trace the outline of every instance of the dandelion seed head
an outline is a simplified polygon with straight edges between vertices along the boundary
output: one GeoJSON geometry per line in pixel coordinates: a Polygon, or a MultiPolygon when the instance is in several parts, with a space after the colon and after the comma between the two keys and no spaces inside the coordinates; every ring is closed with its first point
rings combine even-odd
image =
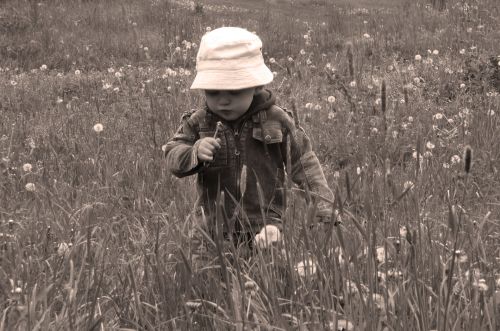
{"type": "Polygon", "coordinates": [[[93,126],[93,130],[97,133],[98,133],[102,132],[104,128],[103,124],[99,123],[98,123],[93,126]]]}
{"type": "Polygon", "coordinates": [[[433,50],[432,54],[434,55],[438,55],[439,53],[440,52],[436,49],[434,50],[433,50]]]}
{"type": "Polygon", "coordinates": [[[26,191],[30,192],[34,192],[36,191],[36,187],[35,184],[30,182],[29,184],[28,182],[25,186],[26,191]]]}
{"type": "Polygon", "coordinates": [[[415,55],[415,60],[417,61],[421,61],[422,60],[422,56],[420,54],[416,54],[418,55],[415,55]]]}
{"type": "Polygon", "coordinates": [[[315,263],[311,258],[308,259],[304,261],[300,261],[295,267],[295,269],[300,277],[305,277],[312,276],[316,273],[317,269],[317,267],[315,263]]]}
{"type": "Polygon", "coordinates": [[[26,163],[22,166],[23,170],[23,171],[27,172],[31,172],[32,170],[32,165],[30,163],[26,163]]]}
{"type": "Polygon", "coordinates": [[[78,76],[79,75],[81,74],[81,71],[77,69],[78,70],[75,70],[74,74],[78,76]]]}
{"type": "Polygon", "coordinates": [[[435,148],[435,145],[431,142],[430,141],[426,143],[426,147],[431,150],[435,148]]]}
{"type": "Polygon", "coordinates": [[[330,103],[334,103],[336,100],[337,99],[333,96],[329,96],[327,99],[328,102],[330,103]]]}

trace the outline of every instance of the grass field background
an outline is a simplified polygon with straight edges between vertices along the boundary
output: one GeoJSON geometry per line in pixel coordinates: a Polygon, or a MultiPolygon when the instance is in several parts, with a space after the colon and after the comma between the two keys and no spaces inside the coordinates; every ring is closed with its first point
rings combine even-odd
{"type": "Polygon", "coordinates": [[[0,0],[0,174],[0,330],[199,330],[498,330],[500,326],[500,105],[500,5],[497,0],[447,1],[444,10],[426,1],[242,1],[237,3],[228,1],[18,1],[0,0]],[[328,180],[337,197],[331,223],[310,227],[314,206],[305,205],[300,190],[291,187],[283,239],[246,260],[238,251],[214,245],[205,264],[194,261],[190,234],[193,229],[194,179],[176,179],[166,170],[161,148],[178,127],[182,112],[202,106],[201,94],[188,90],[195,73],[195,57],[200,37],[208,30],[224,25],[241,26],[257,33],[264,41],[264,58],[276,77],[269,87],[277,94],[278,104],[292,110],[312,140],[328,180]]]}

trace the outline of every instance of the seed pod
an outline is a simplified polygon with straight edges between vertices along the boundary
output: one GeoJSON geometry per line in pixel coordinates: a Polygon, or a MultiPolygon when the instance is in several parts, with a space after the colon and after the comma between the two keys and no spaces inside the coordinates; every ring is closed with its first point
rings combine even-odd
{"type": "Polygon", "coordinates": [[[469,174],[471,169],[472,161],[472,149],[468,144],[465,148],[464,155],[464,169],[467,175],[468,174],[469,174]]]}

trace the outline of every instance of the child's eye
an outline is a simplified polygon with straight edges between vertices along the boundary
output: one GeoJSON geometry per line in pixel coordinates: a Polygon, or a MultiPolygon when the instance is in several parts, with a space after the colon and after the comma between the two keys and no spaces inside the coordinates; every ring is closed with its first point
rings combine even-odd
{"type": "Polygon", "coordinates": [[[241,90],[230,90],[229,93],[234,96],[239,95],[241,92],[241,90]]]}
{"type": "Polygon", "coordinates": [[[207,90],[205,91],[207,95],[214,96],[218,95],[219,93],[219,91],[217,90],[207,90]]]}

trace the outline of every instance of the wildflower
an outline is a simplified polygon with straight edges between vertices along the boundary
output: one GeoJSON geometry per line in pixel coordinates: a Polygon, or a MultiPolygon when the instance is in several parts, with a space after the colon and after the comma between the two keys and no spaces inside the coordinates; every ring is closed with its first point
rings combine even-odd
{"type": "Polygon", "coordinates": [[[115,72],[114,68],[111,67],[107,69],[108,73],[114,73],[115,72]]]}
{"type": "Polygon", "coordinates": [[[99,123],[98,123],[93,126],[93,130],[97,133],[98,133],[102,132],[104,128],[103,124],[99,123]]]}
{"type": "Polygon", "coordinates": [[[463,83],[460,84],[460,89],[463,89],[467,86],[463,83]]]}
{"type": "Polygon", "coordinates": [[[274,243],[277,243],[281,241],[281,233],[279,229],[275,226],[273,225],[266,225],[255,237],[254,239],[256,244],[259,248],[266,248],[270,246],[274,243]]]}
{"type": "Polygon", "coordinates": [[[309,39],[309,35],[306,34],[302,37],[306,40],[309,39]]]}
{"type": "Polygon", "coordinates": [[[43,71],[47,70],[47,65],[45,64],[43,64],[40,68],[41,71],[43,71]]]}
{"type": "Polygon", "coordinates": [[[311,65],[312,63],[313,62],[309,59],[307,59],[306,62],[307,65],[311,65]]]}
{"type": "Polygon", "coordinates": [[[112,90],[115,92],[119,92],[120,88],[119,90],[119,87],[116,87],[112,90]]]}
{"type": "Polygon", "coordinates": [[[414,117],[410,116],[408,118],[408,122],[412,123],[414,119],[412,118],[414,117]]]}
{"type": "Polygon", "coordinates": [[[334,103],[336,100],[337,99],[333,96],[329,96],[327,99],[328,102],[330,103],[334,103]]]}
{"type": "Polygon", "coordinates": [[[106,82],[106,83],[103,84],[103,90],[107,90],[113,86],[111,84],[106,82]]]}
{"type": "Polygon", "coordinates": [[[294,61],[295,60],[291,57],[288,57],[288,60],[290,63],[294,61]]]}
{"type": "Polygon", "coordinates": [[[144,48],[143,46],[143,50],[146,52],[150,51],[149,50],[149,48],[145,46],[144,48]]]}
{"type": "Polygon", "coordinates": [[[321,108],[321,105],[318,104],[314,106],[314,110],[318,111],[321,110],[322,106],[321,108]]]}
{"type": "Polygon", "coordinates": [[[431,142],[430,141],[426,143],[426,147],[431,150],[435,148],[435,145],[431,142]]]}
{"type": "Polygon", "coordinates": [[[31,183],[27,183],[25,186],[25,189],[29,192],[34,192],[36,191],[36,187],[35,184],[30,182],[31,183]]]}
{"type": "Polygon", "coordinates": [[[421,82],[419,77],[415,77],[413,80],[415,84],[419,84],[421,82]]]}
{"type": "Polygon", "coordinates": [[[301,55],[305,55],[306,53],[304,49],[301,49],[300,52],[301,55]]]}
{"type": "Polygon", "coordinates": [[[457,258],[457,262],[462,264],[467,262],[468,258],[466,253],[462,250],[457,250],[455,251],[455,255],[457,258]]]}
{"type": "Polygon", "coordinates": [[[433,50],[432,54],[434,55],[438,55],[439,53],[440,52],[436,49],[434,50],[433,50]]]}
{"type": "Polygon", "coordinates": [[[487,111],[487,115],[492,116],[496,115],[495,114],[494,110],[490,109],[487,111]]]}
{"type": "Polygon", "coordinates": [[[453,155],[450,160],[452,164],[456,164],[460,162],[461,160],[460,156],[458,155],[453,155]]]}
{"type": "Polygon", "coordinates": [[[349,84],[349,86],[353,88],[356,87],[357,83],[356,85],[356,81],[351,81],[349,84]]]}
{"type": "Polygon", "coordinates": [[[25,172],[31,172],[32,170],[32,165],[29,163],[25,163],[22,167],[25,172]]]}
{"type": "Polygon", "coordinates": [[[210,32],[212,29],[212,28],[208,26],[207,28],[206,26],[206,32],[210,32]]]}
{"type": "Polygon", "coordinates": [[[417,54],[416,56],[415,54],[415,60],[417,61],[421,61],[422,59],[421,55],[417,54]]]}
{"type": "Polygon", "coordinates": [[[311,276],[315,274],[317,270],[317,267],[314,261],[310,258],[306,260],[299,262],[295,267],[295,269],[299,275],[299,276],[304,277],[311,276]]]}
{"type": "Polygon", "coordinates": [[[458,52],[462,55],[464,55],[466,51],[465,49],[462,49],[458,52]]]}
{"type": "Polygon", "coordinates": [[[176,47],[175,49],[175,53],[176,51],[177,53],[181,51],[181,48],[180,47],[176,47]]]}
{"type": "Polygon", "coordinates": [[[271,58],[270,57],[269,62],[273,64],[277,62],[276,61],[275,58],[271,58]]]}
{"type": "Polygon", "coordinates": [[[357,175],[359,176],[361,173],[361,168],[358,166],[356,170],[357,175]]]}
{"type": "Polygon", "coordinates": [[[115,71],[115,76],[116,78],[120,78],[124,76],[123,75],[121,72],[117,71],[116,73],[115,71]]]}
{"type": "MultiPolygon", "coordinates": [[[[404,191],[413,189],[414,185],[415,184],[411,181],[405,181],[405,183],[403,185],[404,191]]],[[[406,228],[405,226],[405,229],[407,232],[406,228]]],[[[401,230],[400,228],[400,232],[401,234],[401,230]]],[[[406,233],[405,231],[405,235],[406,237],[406,233]]]]}
{"type": "Polygon", "coordinates": [[[306,103],[305,108],[308,109],[312,109],[313,108],[313,104],[311,103],[306,103]]]}
{"type": "Polygon", "coordinates": [[[488,286],[486,283],[485,279],[482,278],[478,280],[473,282],[472,285],[472,286],[478,290],[478,291],[483,292],[487,291],[489,287],[488,286]]]}
{"type": "Polygon", "coordinates": [[[166,152],[167,148],[167,144],[165,144],[161,146],[161,150],[164,152],[166,152]]]}
{"type": "Polygon", "coordinates": [[[136,22],[132,22],[132,26],[135,27],[137,26],[137,23],[136,22]]]}
{"type": "Polygon", "coordinates": [[[78,70],[75,70],[74,74],[76,75],[80,75],[81,73],[81,71],[77,69],[78,70]]]}
{"type": "Polygon", "coordinates": [[[363,34],[363,37],[366,39],[370,39],[371,37],[368,33],[364,33],[366,34],[363,34]]]}
{"type": "Polygon", "coordinates": [[[375,101],[376,106],[377,105],[380,105],[381,103],[381,98],[377,98],[375,101]]]}
{"type": "Polygon", "coordinates": [[[380,246],[376,248],[376,261],[379,263],[383,263],[385,262],[385,258],[386,252],[384,247],[382,246],[380,246]]]}
{"type": "Polygon", "coordinates": [[[56,100],[56,103],[59,104],[63,102],[63,99],[60,97],[59,96],[56,100]]]}
{"type": "Polygon", "coordinates": [[[437,120],[441,120],[443,118],[443,114],[441,113],[437,113],[433,115],[433,118],[437,120]]]}
{"type": "Polygon", "coordinates": [[[449,169],[450,167],[450,165],[449,164],[445,162],[445,163],[442,164],[443,168],[445,169],[449,169]]]}
{"type": "Polygon", "coordinates": [[[58,246],[57,251],[57,255],[61,257],[65,257],[65,256],[69,255],[70,251],[71,246],[72,248],[72,243],[61,242],[58,246]]]}
{"type": "Polygon", "coordinates": [[[378,133],[378,129],[374,127],[371,129],[371,133],[373,134],[377,134],[378,133]]]}
{"type": "Polygon", "coordinates": [[[11,79],[10,83],[12,86],[16,86],[18,83],[16,81],[12,80],[11,79]]]}

